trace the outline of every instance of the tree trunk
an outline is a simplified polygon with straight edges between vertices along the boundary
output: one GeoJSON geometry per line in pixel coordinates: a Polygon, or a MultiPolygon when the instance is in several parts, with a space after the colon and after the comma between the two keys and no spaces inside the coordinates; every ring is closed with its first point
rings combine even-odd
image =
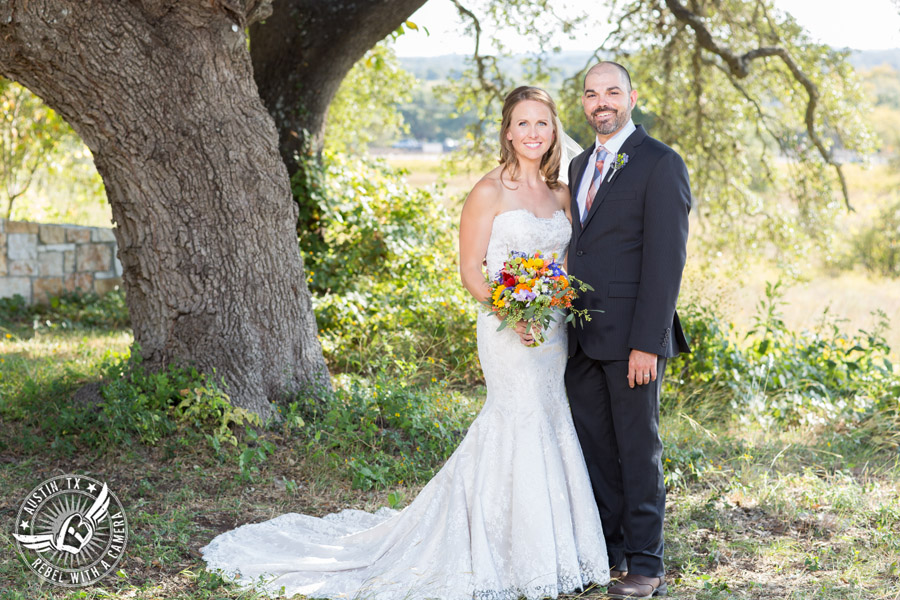
{"type": "Polygon", "coordinates": [[[152,369],[171,363],[188,364],[226,380],[233,403],[268,416],[271,402],[292,388],[329,385],[295,233],[296,207],[292,201],[286,169],[278,150],[276,129],[256,90],[244,29],[266,3],[231,0],[0,0],[0,73],[29,87],[67,120],[89,146],[111,202],[126,294],[138,350],[152,369]]]}
{"type": "Polygon", "coordinates": [[[394,31],[415,11],[424,4],[426,0],[280,0],[274,3],[274,15],[250,26],[251,52],[255,76],[261,97],[275,121],[279,134],[279,148],[291,176],[298,170],[297,157],[308,151],[321,152],[327,109],[348,71],[371,47],[394,31]]]}

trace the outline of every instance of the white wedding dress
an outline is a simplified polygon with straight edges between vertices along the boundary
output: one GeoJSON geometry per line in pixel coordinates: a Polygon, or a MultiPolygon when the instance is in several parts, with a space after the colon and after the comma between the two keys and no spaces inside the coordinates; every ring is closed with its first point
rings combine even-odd
{"type": "MultiPolygon", "coordinates": [[[[503,600],[555,598],[591,584],[608,582],[608,563],[600,519],[565,394],[563,377],[566,361],[566,330],[559,318],[546,333],[546,342],[535,348],[522,346],[514,330],[497,331],[498,319],[484,312],[477,320],[478,350],[487,388],[485,404],[455,452],[409,506],[399,512],[384,508],[372,514],[350,509],[321,518],[298,514],[286,514],[264,523],[250,524],[220,535],[201,550],[210,570],[220,570],[243,585],[254,585],[271,593],[302,594],[312,598],[375,600],[503,600]]],[[[487,257],[488,272],[497,272],[511,250],[564,254],[570,237],[570,225],[562,210],[543,220],[526,210],[514,210],[495,217],[487,257]]]]}

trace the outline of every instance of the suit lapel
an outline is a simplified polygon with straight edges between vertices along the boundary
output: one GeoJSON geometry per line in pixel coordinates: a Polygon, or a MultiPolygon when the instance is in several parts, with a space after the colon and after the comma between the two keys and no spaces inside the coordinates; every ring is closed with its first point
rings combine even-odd
{"type": "MultiPolygon", "coordinates": [[[[613,186],[617,183],[619,176],[616,176],[611,182],[609,180],[612,174],[612,168],[610,168],[604,177],[604,181],[600,186],[584,223],[581,227],[586,228],[613,186]]],[[[629,160],[633,159],[638,150],[640,145],[647,136],[646,132],[641,125],[637,125],[635,130],[625,141],[619,150],[618,154],[625,154],[629,156],[629,160]]],[[[615,161],[618,155],[609,157],[611,160],[615,161]]]]}

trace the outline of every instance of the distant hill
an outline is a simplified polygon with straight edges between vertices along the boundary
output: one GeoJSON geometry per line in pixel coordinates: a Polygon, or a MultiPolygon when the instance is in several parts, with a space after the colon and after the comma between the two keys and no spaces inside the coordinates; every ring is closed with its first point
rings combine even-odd
{"type": "MultiPolygon", "coordinates": [[[[428,81],[439,81],[451,78],[460,73],[466,68],[467,55],[457,54],[432,57],[398,57],[401,66],[421,80],[428,81]]],[[[586,52],[560,52],[562,53],[546,55],[545,66],[557,69],[561,72],[551,78],[554,83],[558,83],[563,77],[569,77],[584,67],[591,54],[586,52]]],[[[536,60],[533,55],[523,54],[501,59],[500,64],[504,74],[511,81],[521,81],[524,70],[523,62],[536,60]]]]}
{"type": "MultiPolygon", "coordinates": [[[[400,57],[399,60],[404,69],[412,73],[421,80],[430,81],[444,80],[462,72],[466,65],[466,55],[454,54],[431,57],[400,57]]],[[[893,49],[864,51],[853,50],[850,57],[850,62],[856,69],[868,69],[885,63],[900,71],[900,48],[893,49]]],[[[561,74],[554,77],[556,84],[561,77],[567,77],[579,71],[591,57],[590,53],[582,52],[564,52],[547,56],[547,65],[561,70],[561,74]]],[[[518,55],[513,57],[502,59],[501,68],[511,81],[520,81],[523,70],[522,61],[534,60],[534,56],[518,55]]]]}
{"type": "MultiPolygon", "coordinates": [[[[430,83],[438,83],[459,77],[460,73],[466,68],[467,55],[455,54],[432,57],[399,57],[400,65],[426,84],[413,91],[413,100],[399,107],[409,128],[409,138],[442,142],[448,139],[459,140],[463,138],[466,125],[476,117],[471,114],[457,115],[447,99],[436,96],[430,83]]],[[[563,78],[570,77],[582,69],[591,58],[591,54],[586,52],[565,52],[547,56],[547,65],[559,70],[551,77],[550,90],[561,87],[563,78]]],[[[886,63],[900,73],[900,48],[887,50],[871,51],[852,51],[849,60],[857,70],[867,70],[886,63]]],[[[864,76],[869,86],[873,88],[873,103],[886,109],[897,109],[898,91],[892,75],[888,73],[879,77],[864,76]]],[[[523,61],[535,60],[534,56],[519,55],[501,59],[500,67],[507,81],[513,84],[531,84],[524,76],[523,61]]]]}
{"type": "Polygon", "coordinates": [[[900,48],[866,51],[852,51],[850,58],[850,62],[856,69],[866,69],[885,64],[892,66],[895,70],[900,71],[900,48]]]}

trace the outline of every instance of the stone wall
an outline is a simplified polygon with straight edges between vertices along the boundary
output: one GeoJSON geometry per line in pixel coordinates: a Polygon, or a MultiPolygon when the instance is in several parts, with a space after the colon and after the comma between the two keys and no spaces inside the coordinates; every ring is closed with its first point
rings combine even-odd
{"type": "Polygon", "coordinates": [[[23,296],[28,304],[46,302],[49,298],[66,291],[95,292],[101,294],[121,285],[122,267],[116,256],[116,244],[113,232],[110,228],[102,228],[9,221],[0,219],[0,297],[23,296]]]}

